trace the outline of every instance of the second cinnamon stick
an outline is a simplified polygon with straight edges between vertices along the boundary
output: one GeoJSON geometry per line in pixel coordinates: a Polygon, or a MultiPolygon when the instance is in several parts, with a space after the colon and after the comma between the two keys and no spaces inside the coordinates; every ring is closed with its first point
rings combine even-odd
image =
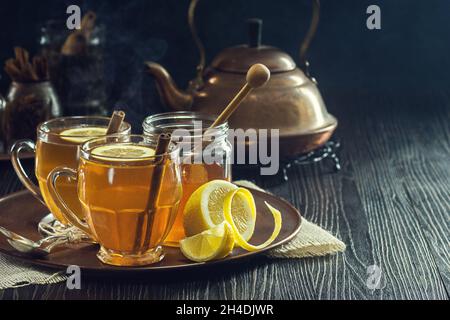
{"type": "Polygon", "coordinates": [[[125,112],[121,111],[114,111],[112,116],[111,117],[106,133],[106,135],[108,135],[118,133],[123,122],[125,117],[125,112]]]}

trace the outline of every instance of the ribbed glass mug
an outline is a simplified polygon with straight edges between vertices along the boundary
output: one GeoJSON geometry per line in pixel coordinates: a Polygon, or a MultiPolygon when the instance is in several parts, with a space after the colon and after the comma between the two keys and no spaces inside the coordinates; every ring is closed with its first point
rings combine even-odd
{"type": "Polygon", "coordinates": [[[183,194],[174,224],[164,244],[170,246],[178,246],[180,241],[185,237],[183,222],[183,211],[186,203],[193,192],[202,185],[207,182],[212,180],[219,179],[231,181],[231,167],[232,147],[228,139],[228,124],[225,123],[214,128],[209,129],[215,119],[213,116],[192,112],[172,112],[152,115],[145,119],[143,125],[144,134],[154,138],[161,133],[166,132],[172,133],[172,140],[179,143],[181,149],[180,153],[181,161],[181,176],[183,188],[183,194]],[[211,159],[206,159],[208,154],[211,159]],[[180,136],[184,136],[182,140],[180,136]]]}
{"type": "MultiPolygon", "coordinates": [[[[99,128],[106,132],[110,119],[109,117],[87,116],[76,116],[72,117],[64,117],[52,119],[39,125],[37,129],[37,144],[30,140],[21,140],[16,142],[12,147],[11,158],[14,169],[19,178],[26,188],[40,201],[47,206],[56,219],[63,224],[69,223],[64,217],[59,209],[49,196],[49,191],[47,187],[47,178],[50,171],[56,167],[63,166],[76,169],[78,165],[79,151],[81,144],[85,141],[100,136],[98,132],[89,136],[80,136],[73,133],[73,129],[77,130],[81,128],[99,128]],[[38,181],[39,187],[32,182],[23,168],[20,162],[20,153],[22,150],[35,152],[35,174],[38,181]]],[[[67,179],[61,179],[59,183],[61,190],[68,202],[74,210],[78,217],[82,218],[81,205],[78,200],[76,192],[76,183],[67,179]]],[[[120,128],[120,134],[129,134],[131,129],[130,125],[124,122],[120,128]]]]}
{"type": "Polygon", "coordinates": [[[161,155],[154,155],[157,139],[141,135],[114,135],[90,140],[81,146],[78,169],[59,167],[50,172],[47,184],[53,201],[58,207],[65,219],[92,237],[101,246],[97,256],[103,263],[120,266],[134,266],[151,264],[160,261],[164,256],[161,245],[173,224],[182,193],[178,145],[171,144],[168,151],[161,155]],[[62,191],[57,185],[58,178],[67,177],[77,182],[78,198],[86,221],[81,220],[71,207],[62,191]]]}

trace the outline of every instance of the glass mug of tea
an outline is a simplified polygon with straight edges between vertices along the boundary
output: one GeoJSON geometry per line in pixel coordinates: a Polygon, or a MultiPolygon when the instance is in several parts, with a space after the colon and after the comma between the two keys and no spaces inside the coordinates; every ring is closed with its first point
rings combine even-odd
{"type": "Polygon", "coordinates": [[[161,260],[164,256],[161,244],[167,236],[175,218],[182,193],[178,145],[170,144],[167,152],[155,156],[157,140],[143,135],[114,135],[90,140],[81,146],[78,170],[58,167],[52,170],[47,181],[48,188],[53,201],[68,221],[85,232],[101,245],[97,257],[104,263],[119,266],[134,266],[150,264],[161,260]],[[68,178],[78,182],[78,197],[85,221],[81,220],[71,207],[63,188],[57,186],[58,178],[68,178]]]}
{"type": "MultiPolygon", "coordinates": [[[[25,187],[42,203],[47,206],[56,219],[65,225],[69,222],[64,217],[49,195],[49,191],[47,187],[47,178],[50,171],[59,166],[64,166],[76,169],[78,165],[78,155],[81,144],[86,141],[93,138],[105,135],[110,119],[109,117],[86,116],[76,116],[74,117],[64,117],[52,119],[39,125],[37,129],[37,144],[30,140],[24,140],[18,141],[12,146],[11,158],[14,169],[19,178],[25,187]],[[22,150],[26,150],[35,152],[35,173],[39,187],[32,182],[24,170],[19,159],[19,155],[22,150]]],[[[81,205],[78,200],[76,188],[76,184],[68,179],[61,179],[59,182],[61,192],[78,217],[82,218],[82,214],[81,205]]],[[[131,129],[128,123],[123,122],[118,131],[122,134],[129,134],[131,129]]]]}
{"type": "Polygon", "coordinates": [[[154,137],[163,132],[167,132],[172,133],[172,139],[180,144],[181,149],[180,153],[181,161],[181,174],[183,190],[183,195],[174,225],[167,238],[164,244],[170,246],[178,246],[181,239],[185,238],[185,234],[183,224],[183,213],[185,205],[193,192],[202,185],[209,181],[219,179],[231,181],[231,165],[232,147],[228,139],[228,125],[226,122],[213,128],[209,128],[214,123],[215,117],[195,112],[186,112],[182,111],[157,114],[150,116],[145,119],[143,124],[144,134],[150,137],[154,137]],[[215,154],[214,161],[207,163],[203,161],[202,152],[207,149],[214,149],[215,154]],[[196,147],[193,142],[200,141],[200,147],[196,147]],[[176,129],[183,137],[176,136],[176,129]]]}

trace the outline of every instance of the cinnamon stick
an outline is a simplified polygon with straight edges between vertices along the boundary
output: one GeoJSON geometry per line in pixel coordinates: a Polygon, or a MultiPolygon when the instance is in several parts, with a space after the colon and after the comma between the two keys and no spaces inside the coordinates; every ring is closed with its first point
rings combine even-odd
{"type": "Polygon", "coordinates": [[[30,56],[27,50],[20,47],[14,47],[15,58],[9,59],[5,62],[4,71],[10,76],[13,81],[22,82],[32,82],[45,81],[49,80],[48,64],[45,58],[41,57],[33,57],[31,64],[30,60],[30,56]]]}
{"type": "Polygon", "coordinates": [[[165,155],[168,151],[171,138],[171,133],[163,133],[159,135],[155,152],[155,164],[151,179],[147,205],[143,214],[139,220],[136,241],[136,246],[138,246],[141,239],[142,225],[144,217],[148,215],[143,248],[148,246],[151,239],[151,235],[155,213],[159,196],[162,188],[162,181],[166,159],[165,155]]]}
{"type": "Polygon", "coordinates": [[[39,79],[35,70],[29,62],[27,61],[24,67],[24,70],[25,68],[27,74],[32,81],[38,81],[39,79]]]}
{"type": "Polygon", "coordinates": [[[81,29],[85,36],[88,41],[95,27],[96,18],[96,14],[92,11],[88,11],[83,17],[81,21],[81,29]]]}
{"type": "Polygon", "coordinates": [[[171,138],[171,134],[169,133],[161,133],[158,138],[157,145],[155,151],[155,156],[161,156],[167,153],[169,144],[170,144],[171,138]]]}
{"type": "Polygon", "coordinates": [[[20,47],[15,47],[14,50],[16,58],[19,64],[19,67],[23,68],[25,66],[29,59],[29,55],[28,51],[20,47]]]}
{"type": "Polygon", "coordinates": [[[22,78],[21,70],[17,67],[16,60],[12,59],[8,59],[5,63],[4,71],[10,76],[13,81],[20,81],[22,78]]]}
{"type": "Polygon", "coordinates": [[[83,16],[80,27],[80,30],[76,30],[69,35],[63,45],[61,49],[61,53],[68,56],[78,56],[86,54],[89,42],[91,35],[95,27],[96,15],[93,11],[89,11],[83,16]]]}
{"type": "Polygon", "coordinates": [[[125,117],[125,112],[121,111],[114,111],[112,115],[107,129],[106,134],[107,135],[118,133],[125,117]]]}
{"type": "Polygon", "coordinates": [[[155,167],[152,176],[148,201],[147,206],[147,210],[150,210],[156,207],[158,194],[159,195],[162,184],[161,182],[164,166],[166,160],[164,155],[168,152],[168,148],[171,140],[171,133],[161,133],[158,138],[157,144],[155,152],[155,167]]]}

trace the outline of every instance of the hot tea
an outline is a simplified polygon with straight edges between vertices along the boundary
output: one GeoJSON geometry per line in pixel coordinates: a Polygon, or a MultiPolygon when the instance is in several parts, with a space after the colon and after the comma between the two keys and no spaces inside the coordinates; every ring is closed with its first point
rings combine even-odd
{"type": "Polygon", "coordinates": [[[173,139],[181,148],[181,177],[183,188],[183,194],[177,214],[175,222],[170,232],[165,241],[165,245],[174,246],[178,246],[181,239],[185,238],[185,234],[183,224],[183,213],[185,205],[191,195],[195,190],[208,181],[220,179],[231,181],[231,145],[228,139],[228,124],[224,123],[211,129],[210,127],[216,118],[211,116],[192,112],[169,112],[150,116],[146,118],[143,125],[144,133],[150,137],[156,136],[162,132],[171,132],[173,139]],[[209,162],[203,161],[202,152],[207,149],[213,149],[218,160],[209,162]],[[199,146],[195,146],[195,142],[200,142],[199,146]]]}
{"type": "Polygon", "coordinates": [[[122,252],[141,252],[145,241],[145,236],[147,232],[152,235],[148,240],[151,247],[157,245],[164,237],[168,225],[172,225],[171,217],[175,216],[181,194],[181,187],[179,194],[173,192],[177,182],[176,172],[172,170],[173,164],[170,160],[164,166],[164,182],[159,193],[155,211],[145,212],[149,194],[153,191],[150,184],[155,166],[144,159],[154,155],[154,149],[136,145],[113,145],[120,159],[120,163],[115,163],[115,158],[104,157],[106,153],[102,146],[91,150],[92,160],[80,159],[80,166],[79,197],[83,213],[95,233],[96,237],[101,239],[104,246],[110,249],[122,252]],[[125,156],[135,156],[135,159],[121,158],[125,156]],[[154,215],[153,223],[147,221],[154,215]],[[118,149],[122,147],[122,154],[118,149]]]}
{"type": "MultiPolygon", "coordinates": [[[[63,216],[60,210],[49,195],[49,191],[47,187],[47,177],[51,170],[59,166],[74,168],[78,167],[79,149],[81,144],[86,141],[93,138],[105,135],[110,119],[105,117],[69,117],[65,118],[58,118],[45,122],[38,127],[37,142],[35,147],[36,155],[35,172],[39,185],[39,192],[46,204],[57,220],[66,225],[67,221],[63,216]]],[[[58,182],[59,189],[70,207],[74,210],[78,217],[83,218],[80,204],[78,200],[76,188],[76,183],[63,176],[58,182]]],[[[16,172],[27,187],[33,187],[21,168],[15,168],[16,172]]],[[[130,132],[130,127],[128,123],[123,123],[120,132],[124,134],[130,132]]],[[[22,147],[20,142],[15,147],[18,151],[22,147]]],[[[18,155],[13,153],[13,158],[18,155]]]]}
{"type": "MultiPolygon", "coordinates": [[[[106,134],[106,127],[85,127],[83,128],[74,128],[51,131],[56,136],[50,141],[43,139],[38,140],[36,148],[36,163],[35,172],[42,195],[49,209],[59,221],[64,223],[68,222],[63,217],[60,211],[51,198],[47,186],[47,177],[51,170],[59,166],[64,166],[72,168],[76,168],[78,164],[78,150],[81,143],[93,137],[106,134]],[[77,129],[84,129],[76,131],[81,136],[77,138],[67,135],[72,132],[77,129]]],[[[66,200],[68,204],[80,218],[83,217],[80,204],[77,197],[76,183],[66,178],[62,178],[58,183],[59,190],[66,200]]]]}
{"type": "Polygon", "coordinates": [[[180,202],[182,191],[177,150],[171,151],[162,156],[154,155],[155,142],[147,137],[133,136],[108,136],[86,142],[82,148],[77,172],[61,168],[53,170],[48,182],[50,193],[65,218],[92,236],[101,246],[98,256],[100,260],[106,263],[121,266],[146,264],[158,261],[163,258],[161,244],[167,235],[173,223],[180,202]],[[57,183],[61,176],[68,176],[77,181],[78,199],[86,222],[79,220],[66,202],[68,200],[57,183]],[[155,186],[154,181],[157,170],[160,170],[160,183],[155,186]],[[152,204],[150,199],[154,199],[152,204]]]}

